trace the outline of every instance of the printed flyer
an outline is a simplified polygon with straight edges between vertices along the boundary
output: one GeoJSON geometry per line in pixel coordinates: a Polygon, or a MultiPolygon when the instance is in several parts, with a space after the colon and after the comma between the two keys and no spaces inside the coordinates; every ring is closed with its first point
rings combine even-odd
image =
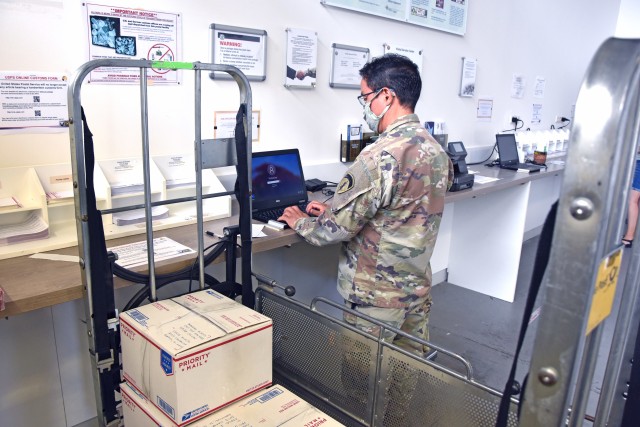
{"type": "MultiPolygon", "coordinates": [[[[168,61],[175,62],[181,60],[180,44],[181,18],[179,14],[92,4],[86,3],[87,33],[90,60],[111,58],[124,59],[146,59],[152,61],[168,61]]],[[[90,74],[90,82],[95,83],[138,83],[141,72],[137,68],[109,67],[93,70],[90,74]]],[[[149,69],[147,79],[154,83],[179,83],[179,74],[176,70],[158,69],[149,69]]]]}

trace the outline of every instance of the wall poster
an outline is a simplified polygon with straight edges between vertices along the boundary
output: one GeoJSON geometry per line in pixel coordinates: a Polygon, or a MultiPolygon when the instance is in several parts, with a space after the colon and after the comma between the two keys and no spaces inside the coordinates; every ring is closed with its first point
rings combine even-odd
{"type": "Polygon", "coordinates": [[[408,23],[460,35],[464,35],[466,31],[468,7],[468,0],[339,0],[321,0],[322,5],[338,7],[408,23]]]}
{"type": "Polygon", "coordinates": [[[383,54],[392,53],[408,57],[412,61],[418,66],[419,72],[422,75],[422,69],[423,59],[422,55],[423,53],[422,49],[412,47],[393,45],[387,43],[383,43],[383,54]]]}
{"type": "Polygon", "coordinates": [[[55,132],[68,132],[67,86],[67,76],[62,73],[2,71],[0,75],[0,133],[11,133],[34,132],[42,133],[55,132]]]}
{"type": "Polygon", "coordinates": [[[462,57],[462,67],[460,88],[459,95],[461,97],[473,97],[475,94],[475,85],[477,70],[477,60],[473,58],[462,57]]]}
{"type": "MultiPolygon", "coordinates": [[[[266,78],[266,45],[267,33],[265,30],[261,30],[216,24],[210,24],[211,31],[212,63],[216,64],[229,65],[235,66],[243,72],[249,81],[264,81],[266,78]]],[[[215,73],[210,73],[211,78],[231,79],[232,77],[226,73],[215,73]]]]}
{"type": "MultiPolygon", "coordinates": [[[[237,111],[216,111],[214,114],[214,139],[227,138],[231,138],[235,137],[235,131],[237,111]]],[[[259,141],[260,135],[260,110],[252,110],[252,133],[251,131],[252,141],[259,141]]]]}
{"type": "Polygon", "coordinates": [[[359,89],[361,79],[359,71],[369,60],[369,49],[333,43],[332,47],[331,68],[331,73],[329,81],[331,87],[342,88],[348,88],[359,89]]]}
{"type": "Polygon", "coordinates": [[[300,29],[296,29],[286,28],[287,40],[286,63],[285,83],[284,86],[288,88],[294,87],[309,88],[315,88],[316,84],[317,51],[318,41],[317,32],[300,29]]]}
{"type": "MultiPolygon", "coordinates": [[[[181,18],[179,14],[86,3],[87,34],[90,60],[111,58],[124,59],[146,59],[152,61],[166,61],[175,62],[181,60],[181,18]]],[[[138,83],[140,75],[139,68],[122,68],[111,67],[94,69],[89,76],[89,81],[93,83],[106,83],[129,84],[138,83]]],[[[177,70],[157,69],[147,69],[147,78],[149,82],[157,84],[179,84],[180,75],[177,70]]]]}

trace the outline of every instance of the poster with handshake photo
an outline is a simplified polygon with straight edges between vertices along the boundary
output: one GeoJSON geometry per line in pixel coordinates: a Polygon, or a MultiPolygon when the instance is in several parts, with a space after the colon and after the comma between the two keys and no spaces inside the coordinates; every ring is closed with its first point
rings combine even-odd
{"type": "Polygon", "coordinates": [[[314,88],[316,84],[317,50],[318,41],[316,32],[298,29],[287,29],[287,51],[286,64],[285,87],[299,87],[314,88]]]}

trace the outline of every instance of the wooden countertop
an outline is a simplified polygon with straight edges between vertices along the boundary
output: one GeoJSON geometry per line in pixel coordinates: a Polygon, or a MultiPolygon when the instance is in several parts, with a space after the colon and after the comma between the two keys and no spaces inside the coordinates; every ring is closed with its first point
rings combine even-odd
{"type": "MultiPolygon", "coordinates": [[[[0,260],[0,286],[5,290],[5,310],[0,312],[0,316],[7,317],[81,298],[82,293],[81,270],[77,262],[51,260],[25,256],[0,260]]],[[[265,251],[303,241],[293,230],[278,231],[265,228],[266,237],[254,239],[252,243],[252,249],[254,253],[265,251]]],[[[153,232],[155,238],[165,236],[191,248],[197,248],[196,224],[153,232]]],[[[156,263],[156,274],[168,273],[191,265],[196,257],[193,254],[156,263]]],[[[224,227],[238,223],[235,215],[229,218],[205,222],[204,227],[205,231],[211,231],[220,236],[224,227]]],[[[143,241],[146,237],[142,234],[107,241],[107,247],[143,241]]],[[[78,247],[73,247],[47,252],[46,255],[65,255],[78,256],[78,247]]],[[[114,276],[114,283],[117,288],[133,285],[130,283],[114,276]]],[[[204,235],[205,246],[214,242],[217,238],[204,235]]],[[[224,255],[213,262],[217,263],[224,261],[224,255]]]]}
{"type": "Polygon", "coordinates": [[[539,172],[529,173],[523,173],[509,170],[501,169],[497,166],[489,167],[480,164],[467,167],[471,171],[475,171],[479,175],[494,178],[498,178],[498,181],[494,181],[486,184],[481,184],[475,183],[472,188],[456,192],[448,192],[445,198],[446,203],[454,202],[460,200],[477,197],[519,185],[523,185],[530,181],[562,175],[564,171],[564,166],[552,164],[547,168],[539,172]]]}
{"type": "MultiPolygon", "coordinates": [[[[5,291],[5,310],[0,312],[0,316],[7,317],[73,300],[82,298],[81,270],[76,262],[50,260],[24,256],[15,258],[0,260],[0,285],[5,291]]],[[[480,196],[539,179],[562,174],[564,166],[551,165],[546,171],[527,174],[481,165],[475,165],[468,168],[483,176],[499,178],[499,180],[486,184],[474,184],[473,188],[446,194],[446,203],[480,196]]],[[[276,231],[266,228],[267,237],[254,239],[252,243],[253,254],[303,241],[293,230],[276,231]]],[[[154,232],[154,237],[166,236],[182,244],[193,248],[197,247],[196,224],[154,232]]],[[[191,255],[156,263],[156,273],[161,274],[180,269],[192,264],[195,256],[191,255]]],[[[220,235],[225,226],[237,224],[237,214],[229,218],[205,222],[204,229],[220,235]]],[[[107,247],[136,242],[146,239],[144,235],[136,235],[107,241],[107,247]]],[[[77,246],[44,253],[60,255],[78,255],[77,246]]],[[[115,287],[128,286],[132,284],[115,277],[115,287]]],[[[205,235],[205,245],[213,243],[216,238],[205,235]]],[[[224,261],[222,257],[214,262],[224,261]]]]}

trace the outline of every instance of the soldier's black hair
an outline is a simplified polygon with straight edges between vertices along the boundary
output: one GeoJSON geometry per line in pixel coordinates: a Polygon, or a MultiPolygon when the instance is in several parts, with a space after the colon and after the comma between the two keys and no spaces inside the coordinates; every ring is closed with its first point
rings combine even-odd
{"type": "Polygon", "coordinates": [[[414,109],[420,96],[422,84],[421,79],[417,65],[408,58],[397,54],[389,53],[379,57],[375,58],[364,66],[359,72],[361,76],[372,90],[376,90],[386,87],[394,91],[401,105],[414,109]]]}

